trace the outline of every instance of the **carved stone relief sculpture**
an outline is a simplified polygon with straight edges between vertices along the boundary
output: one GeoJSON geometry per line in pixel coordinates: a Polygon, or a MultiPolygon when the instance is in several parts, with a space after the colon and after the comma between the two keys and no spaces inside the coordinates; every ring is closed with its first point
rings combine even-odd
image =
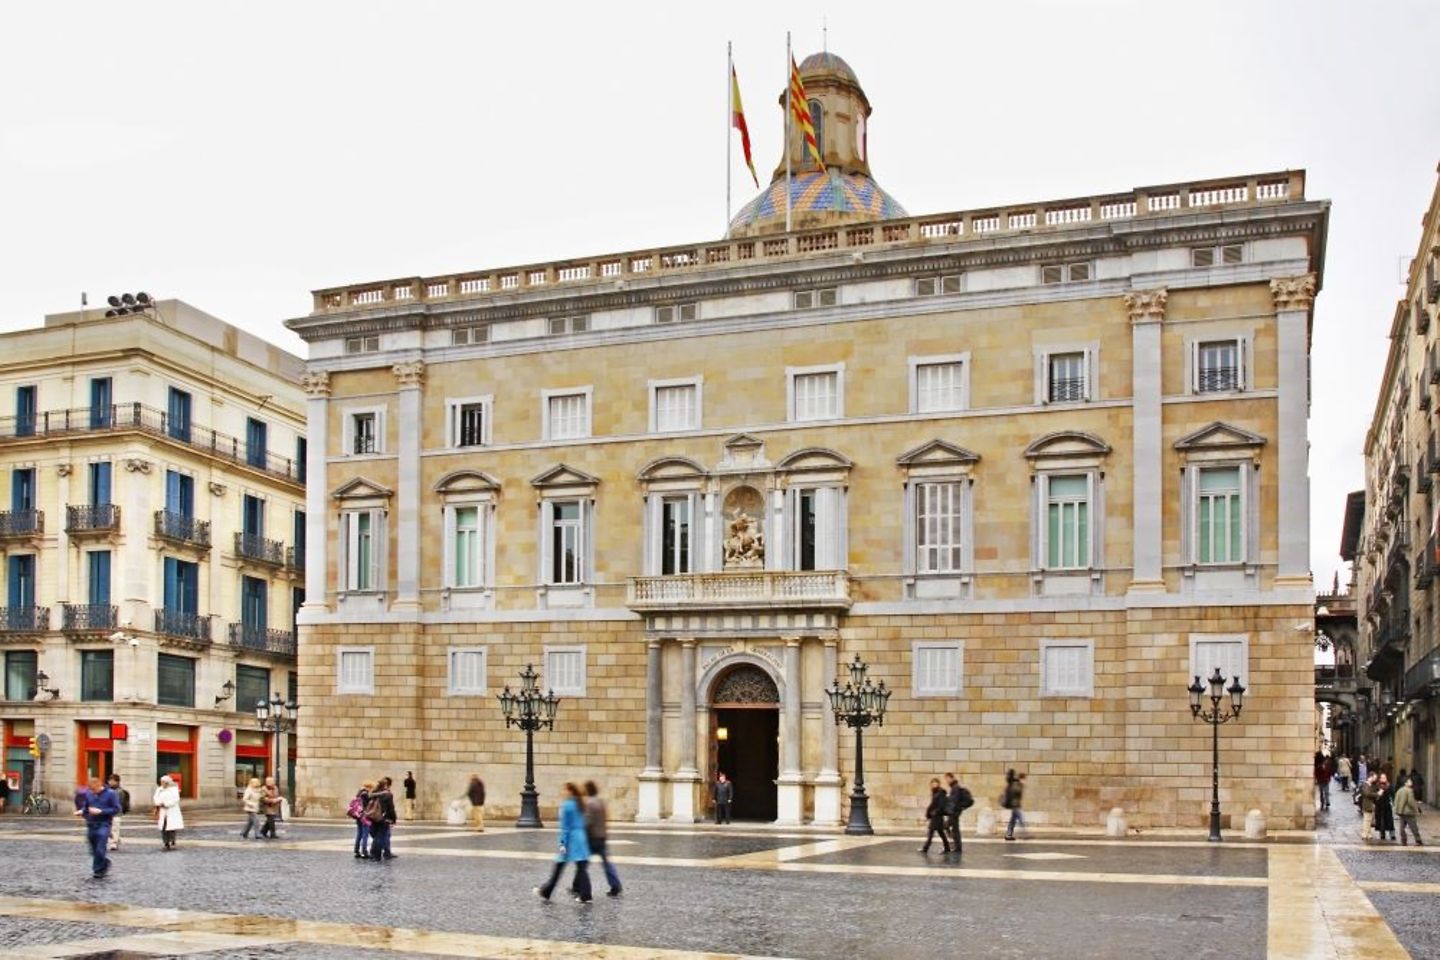
{"type": "Polygon", "coordinates": [[[731,491],[725,499],[724,514],[726,521],[726,532],[723,544],[724,569],[760,569],[764,568],[765,548],[763,524],[759,517],[763,515],[763,499],[757,491],[750,487],[741,486],[731,491]]]}

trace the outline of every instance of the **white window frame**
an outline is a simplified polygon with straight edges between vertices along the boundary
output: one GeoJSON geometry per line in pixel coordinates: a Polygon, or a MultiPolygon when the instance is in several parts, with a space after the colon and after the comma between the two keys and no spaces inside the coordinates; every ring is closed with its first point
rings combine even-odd
{"type": "Polygon", "coordinates": [[[557,440],[574,440],[591,438],[593,422],[593,385],[556,389],[546,389],[541,391],[542,439],[546,441],[557,440]],[[551,420],[551,400],[573,396],[583,396],[585,404],[583,434],[566,437],[554,437],[551,420]]]}
{"type": "Polygon", "coordinates": [[[1223,397],[1250,391],[1253,387],[1253,335],[1249,333],[1233,333],[1224,332],[1211,335],[1197,335],[1187,339],[1188,370],[1186,379],[1187,393],[1192,396],[1206,396],[1223,397]],[[1200,391],[1199,386],[1201,345],[1234,340],[1236,344],[1238,369],[1236,390],[1231,391],[1200,391]]]}
{"type": "Polygon", "coordinates": [[[444,585],[447,590],[464,591],[485,589],[489,584],[491,565],[489,551],[492,499],[461,500],[448,500],[444,506],[444,585]],[[458,512],[463,509],[476,509],[475,546],[475,560],[476,582],[467,584],[456,583],[456,573],[459,565],[458,512]]]}
{"type": "Polygon", "coordinates": [[[361,335],[344,338],[343,351],[345,355],[356,355],[380,352],[380,337],[376,335],[361,335]]]}
{"type": "Polygon", "coordinates": [[[545,565],[542,581],[546,587],[567,588],[577,588],[588,584],[591,571],[589,517],[591,499],[579,495],[573,497],[561,496],[545,499],[543,513],[546,521],[544,532],[546,540],[542,547],[542,561],[545,565]],[[557,505],[572,503],[578,507],[578,514],[574,525],[577,529],[576,549],[578,568],[578,579],[571,581],[559,581],[555,579],[554,535],[558,522],[554,512],[557,505]]]}
{"type": "Polygon", "coordinates": [[[1196,461],[1187,464],[1187,469],[1194,471],[1193,481],[1188,485],[1190,492],[1190,562],[1203,568],[1239,566],[1250,562],[1249,551],[1250,529],[1249,465],[1244,462],[1214,462],[1196,461]],[[1200,522],[1201,478],[1204,471],[1236,470],[1238,491],[1238,507],[1240,515],[1239,555],[1236,559],[1201,561],[1200,522]]]}
{"type": "Polygon", "coordinates": [[[970,405],[970,389],[971,353],[968,351],[960,353],[922,356],[912,356],[908,357],[909,375],[909,411],[913,414],[933,414],[967,410],[970,405]],[[919,376],[921,367],[946,365],[957,363],[960,367],[960,405],[956,407],[925,411],[920,410],[919,376]]]}
{"type": "Polygon", "coordinates": [[[698,301],[686,301],[659,305],[654,308],[654,323],[661,325],[670,325],[695,321],[698,317],[698,301]],[[664,311],[669,311],[669,319],[664,319],[664,311]]]}
{"type": "MultiPolygon", "coordinates": [[[[1219,664],[1213,663],[1202,666],[1198,659],[1200,645],[1204,643],[1238,643],[1241,649],[1240,662],[1240,682],[1250,693],[1249,663],[1250,657],[1250,642],[1248,634],[1203,634],[1191,633],[1189,637],[1189,669],[1187,676],[1191,678],[1199,675],[1202,685],[1206,685],[1208,697],[1207,679],[1219,664]]],[[[1226,673],[1226,686],[1230,683],[1233,674],[1226,673]]]]}
{"type": "Polygon", "coordinates": [[[588,332],[590,328],[589,314],[568,314],[546,317],[546,330],[548,336],[565,336],[588,332]],[[556,330],[556,324],[562,325],[563,329],[556,330]]]}
{"type": "Polygon", "coordinates": [[[367,507],[341,508],[339,516],[340,524],[340,559],[342,575],[340,593],[345,594],[373,594],[385,592],[386,561],[386,512],[383,508],[367,507]],[[359,516],[370,516],[370,584],[364,587],[352,586],[358,582],[358,569],[356,565],[359,516]]]}
{"type": "Polygon", "coordinates": [[[471,449],[490,446],[492,442],[493,408],[493,394],[489,395],[446,399],[447,421],[447,434],[448,446],[452,449],[471,449]],[[477,405],[482,408],[482,436],[479,444],[461,445],[461,412],[463,407],[477,405]]]}
{"type": "Polygon", "coordinates": [[[348,407],[343,409],[342,433],[344,456],[359,457],[382,455],[386,452],[386,406],[348,407]],[[355,428],[356,416],[373,415],[375,424],[375,449],[370,453],[354,453],[355,428]]]}
{"type": "Polygon", "coordinates": [[[484,646],[449,646],[447,650],[447,696],[476,696],[485,695],[488,690],[488,648],[484,646]],[[478,686],[462,685],[458,680],[455,666],[458,655],[479,655],[481,662],[479,670],[480,682],[478,686]]]}
{"type": "Polygon", "coordinates": [[[845,363],[840,363],[799,367],[786,367],[786,383],[787,417],[788,422],[827,422],[844,419],[845,415],[845,363]],[[833,416],[801,419],[796,416],[796,381],[798,377],[815,375],[832,374],[836,377],[836,409],[833,416]]]}
{"type": "Polygon", "coordinates": [[[817,309],[838,307],[840,303],[840,294],[838,286],[829,286],[810,288],[793,291],[792,296],[792,308],[797,309],[817,309]],[[832,303],[823,303],[822,300],[827,299],[827,294],[832,303]],[[808,298],[809,303],[802,303],[802,298],[808,298]]]}
{"type": "Polygon", "coordinates": [[[1094,697],[1094,685],[1095,664],[1093,639],[1063,638],[1065,639],[1041,639],[1039,649],[1040,693],[1041,698],[1068,698],[1073,699],[1094,697]],[[1085,650],[1086,672],[1086,679],[1083,685],[1071,688],[1063,688],[1055,686],[1048,667],[1048,652],[1055,649],[1081,649],[1085,650]]]}
{"type": "Polygon", "coordinates": [[[964,291],[963,274],[958,273],[917,276],[914,280],[913,294],[917,297],[929,297],[955,295],[964,291]],[[947,286],[953,288],[947,290],[947,286]]]}
{"type": "Polygon", "coordinates": [[[654,433],[677,433],[703,429],[703,375],[687,378],[648,380],[649,411],[649,432],[654,433]],[[693,387],[695,399],[695,422],[691,425],[679,428],[661,429],[658,419],[659,415],[658,394],[661,389],[693,387]]]}
{"type": "Polygon", "coordinates": [[[542,647],[542,670],[541,687],[546,691],[553,691],[557,696],[582,697],[587,695],[586,691],[588,678],[588,654],[586,645],[547,645],[542,647]],[[552,678],[551,659],[554,654],[579,655],[580,677],[579,683],[564,686],[554,684],[552,678]]]}
{"type": "Polygon", "coordinates": [[[342,646],[336,648],[336,692],[340,695],[373,695],[375,691],[375,648],[371,646],[342,646]],[[363,655],[367,658],[368,676],[362,681],[347,682],[345,674],[345,661],[347,655],[363,655]]]}
{"type": "Polygon", "coordinates": [[[969,479],[959,477],[919,477],[911,481],[913,506],[910,521],[913,526],[913,565],[915,575],[921,577],[956,577],[968,572],[967,558],[970,553],[967,534],[970,527],[970,519],[968,515],[969,479]],[[958,513],[958,542],[947,548],[921,546],[922,525],[919,520],[923,496],[922,489],[928,486],[950,486],[955,488],[954,494],[955,508],[958,513]],[[937,550],[954,550],[959,552],[959,561],[953,568],[942,570],[924,569],[922,550],[937,550]]]}
{"type": "Polygon", "coordinates": [[[1037,490],[1037,560],[1036,569],[1051,573],[1070,574],[1089,571],[1098,567],[1097,556],[1098,541],[1097,526],[1102,512],[1098,504],[1100,488],[1096,469],[1083,467],[1069,468],[1058,467],[1052,470],[1037,472],[1035,479],[1037,490]],[[1085,562],[1076,566],[1053,566],[1049,564],[1048,547],[1049,541],[1048,516],[1050,501],[1050,483],[1055,477],[1084,476],[1087,482],[1087,521],[1088,541],[1085,562]]]}
{"type": "Polygon", "coordinates": [[[1041,285],[1050,286],[1090,282],[1096,279],[1096,264],[1094,260],[1083,259],[1079,260],[1044,263],[1039,266],[1037,278],[1041,285]],[[1044,278],[1046,269],[1059,268],[1061,276],[1059,280],[1047,282],[1044,278]],[[1071,276],[1076,267],[1085,267],[1089,275],[1082,279],[1076,279],[1071,276]]]}
{"type": "Polygon", "coordinates": [[[912,673],[911,682],[911,696],[916,699],[937,698],[954,698],[964,694],[964,640],[918,640],[912,641],[911,660],[912,673]],[[923,685],[920,671],[921,655],[922,651],[934,649],[953,651],[956,658],[956,673],[954,685],[937,687],[923,685]]]}
{"type": "Polygon", "coordinates": [[[1046,344],[1035,348],[1035,404],[1043,406],[1062,406],[1091,402],[1097,398],[1099,378],[1099,344],[1097,340],[1085,343],[1046,344]],[[1081,400],[1067,401],[1050,401],[1051,357],[1060,354],[1083,354],[1082,370],[1084,378],[1083,394],[1081,400]]]}

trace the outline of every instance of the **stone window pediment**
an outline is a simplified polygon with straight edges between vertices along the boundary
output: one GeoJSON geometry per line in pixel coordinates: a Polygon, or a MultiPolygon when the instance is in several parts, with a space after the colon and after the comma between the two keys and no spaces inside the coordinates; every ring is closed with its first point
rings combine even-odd
{"type": "Polygon", "coordinates": [[[393,494],[392,490],[376,482],[363,477],[357,477],[343,484],[332,491],[331,498],[341,502],[342,506],[347,509],[368,506],[386,506],[393,494]]]}
{"type": "Polygon", "coordinates": [[[941,475],[968,475],[980,459],[979,455],[967,449],[940,439],[935,439],[902,454],[896,461],[898,466],[912,476],[941,475]]]}
{"type": "Polygon", "coordinates": [[[563,463],[560,463],[535,477],[529,482],[543,498],[569,495],[592,494],[600,482],[598,478],[586,472],[563,463]]]}
{"type": "Polygon", "coordinates": [[[1038,438],[1025,449],[1024,454],[1034,469],[1062,469],[1072,467],[1098,467],[1111,451],[1110,445],[1095,435],[1077,431],[1057,431],[1038,438]]]}
{"type": "Polygon", "coordinates": [[[724,470],[742,470],[769,469],[770,465],[765,456],[763,441],[749,434],[739,434],[724,442],[722,449],[722,457],[719,467],[724,470]]]}
{"type": "Polygon", "coordinates": [[[644,466],[637,474],[637,478],[643,485],[682,485],[693,486],[708,478],[708,472],[704,466],[696,461],[685,457],[671,456],[654,459],[644,466]]]}
{"type": "Polygon", "coordinates": [[[449,472],[434,484],[433,490],[445,498],[492,496],[498,495],[501,488],[500,482],[484,472],[466,469],[449,472]]]}
{"type": "Polygon", "coordinates": [[[1177,440],[1173,446],[1188,461],[1219,459],[1228,460],[1247,459],[1258,463],[1261,448],[1268,442],[1265,437],[1224,422],[1216,421],[1177,440]]]}
{"type": "Polygon", "coordinates": [[[853,462],[832,448],[808,447],[793,452],[780,460],[776,467],[776,472],[786,476],[791,482],[802,481],[809,483],[842,484],[847,483],[849,473],[853,466],[853,462]]]}

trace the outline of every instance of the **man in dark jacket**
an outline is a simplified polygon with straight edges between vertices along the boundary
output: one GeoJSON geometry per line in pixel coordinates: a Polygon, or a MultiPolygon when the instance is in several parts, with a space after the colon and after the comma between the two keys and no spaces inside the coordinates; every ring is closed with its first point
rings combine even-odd
{"type": "Polygon", "coordinates": [[[731,806],[734,795],[734,786],[725,773],[719,772],[715,782],[712,786],[712,791],[715,808],[715,822],[718,824],[731,822],[731,806]]]}
{"type": "Polygon", "coordinates": [[[77,808],[75,815],[84,817],[87,829],[87,842],[91,852],[93,877],[98,878],[104,877],[111,865],[107,850],[109,834],[112,821],[121,811],[120,801],[117,795],[96,776],[91,776],[87,788],[76,794],[77,808]]]}
{"type": "Polygon", "coordinates": [[[412,771],[408,771],[403,782],[405,818],[408,822],[416,819],[416,806],[417,784],[412,771]]]}
{"type": "Polygon", "coordinates": [[[397,818],[393,794],[391,790],[392,781],[388,776],[377,782],[376,789],[370,793],[370,808],[379,815],[372,818],[371,829],[370,859],[374,861],[386,860],[395,858],[390,849],[391,832],[397,818]]]}
{"type": "Polygon", "coordinates": [[[937,778],[930,781],[930,800],[925,812],[925,818],[927,822],[927,834],[924,844],[917,852],[927,854],[935,835],[938,834],[942,840],[943,852],[948,854],[950,849],[946,824],[948,803],[947,794],[937,778]]]}
{"type": "Polygon", "coordinates": [[[947,787],[946,814],[946,828],[954,842],[955,852],[962,853],[962,841],[960,823],[961,814],[973,804],[973,798],[968,790],[961,785],[953,773],[946,772],[945,776],[947,787]]]}

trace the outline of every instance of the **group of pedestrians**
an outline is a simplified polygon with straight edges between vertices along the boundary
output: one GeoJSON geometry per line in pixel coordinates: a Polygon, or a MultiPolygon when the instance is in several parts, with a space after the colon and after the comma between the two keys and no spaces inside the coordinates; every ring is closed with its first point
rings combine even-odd
{"type": "MultiPolygon", "coordinates": [[[[74,816],[82,818],[86,828],[86,839],[92,862],[92,875],[97,879],[106,876],[111,867],[109,853],[121,849],[121,818],[131,810],[131,794],[122,786],[120,774],[112,774],[103,779],[94,775],[89,777],[85,786],[76,791],[74,798],[74,816]]],[[[162,849],[167,852],[175,848],[178,833],[185,828],[180,791],[172,776],[161,776],[152,797],[152,813],[162,841],[162,849]]]]}
{"type": "MultiPolygon", "coordinates": [[[[929,784],[930,794],[924,817],[928,827],[925,841],[917,852],[927,855],[937,834],[942,842],[942,852],[948,854],[954,851],[957,855],[963,853],[960,820],[961,815],[974,804],[973,794],[959,782],[954,773],[947,772],[944,776],[944,785],[939,778],[932,778],[929,784]]],[[[1005,784],[999,799],[1000,808],[1010,811],[1004,840],[1015,841],[1017,829],[1024,830],[1023,802],[1026,774],[1011,769],[1006,772],[1005,784]]]]}
{"type": "Polygon", "coordinates": [[[1407,833],[1413,836],[1417,846],[1424,846],[1418,827],[1420,805],[1416,798],[1413,776],[1403,776],[1398,785],[1392,785],[1386,773],[1369,772],[1365,780],[1357,788],[1357,799],[1364,827],[1364,841],[1370,843],[1373,833],[1378,833],[1380,841],[1394,841],[1396,837],[1396,820],[1400,825],[1400,840],[1402,845],[1408,845],[1407,833]]]}
{"type": "Polygon", "coordinates": [[[600,856],[608,887],[607,896],[618,897],[622,892],[622,885],[618,874],[608,856],[608,818],[605,804],[594,781],[585,781],[583,792],[574,782],[567,782],[564,787],[565,795],[559,810],[559,850],[549,879],[533,890],[543,900],[549,900],[561,878],[566,864],[574,864],[574,875],[569,891],[578,903],[592,903],[593,893],[588,871],[588,863],[592,856],[600,856]]]}
{"type": "Polygon", "coordinates": [[[346,813],[356,824],[354,847],[354,858],[376,862],[392,860],[397,856],[391,850],[392,829],[398,818],[390,777],[386,776],[373,781],[365,781],[350,802],[346,813]]]}
{"type": "Polygon", "coordinates": [[[246,815],[246,823],[240,834],[243,839],[277,839],[276,822],[282,811],[283,799],[273,777],[266,777],[262,785],[260,778],[251,778],[242,794],[241,801],[243,811],[246,815]],[[259,818],[264,817],[262,826],[259,818]]]}

